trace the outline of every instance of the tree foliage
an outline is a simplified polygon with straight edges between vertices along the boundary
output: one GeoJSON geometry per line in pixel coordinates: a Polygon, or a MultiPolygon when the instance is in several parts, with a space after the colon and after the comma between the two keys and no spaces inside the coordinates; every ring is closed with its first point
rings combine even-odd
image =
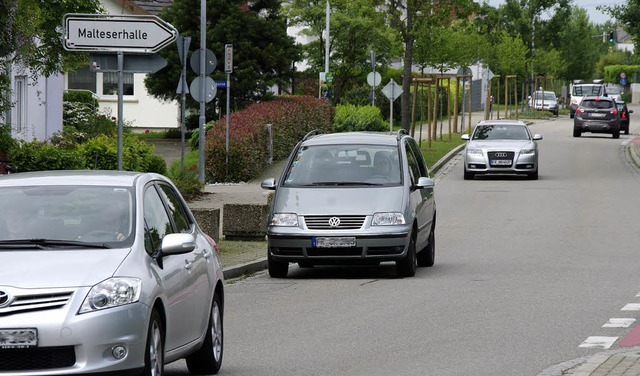
{"type": "Polygon", "coordinates": [[[625,3],[617,5],[603,5],[596,7],[600,10],[603,10],[619,21],[620,24],[624,27],[625,31],[631,35],[634,45],[635,51],[640,51],[640,0],[627,0],[625,3]]]}
{"type": "MultiPolygon", "coordinates": [[[[210,75],[215,79],[225,79],[224,66],[224,44],[233,44],[233,73],[231,77],[231,96],[235,105],[241,108],[252,102],[270,97],[270,89],[276,85],[286,87],[293,74],[293,62],[299,60],[299,52],[294,43],[293,38],[287,35],[286,22],[281,13],[281,6],[279,0],[261,0],[249,2],[242,0],[211,0],[207,2],[206,17],[206,46],[217,56],[218,68],[210,75]]],[[[174,26],[182,36],[191,36],[190,51],[200,48],[200,8],[195,6],[192,0],[176,0],[161,13],[160,17],[174,26]]],[[[179,99],[176,91],[181,71],[177,48],[165,48],[160,53],[169,63],[163,70],[147,76],[145,84],[151,94],[164,100],[179,99]]],[[[187,72],[187,82],[190,83],[197,75],[188,67],[187,72]]],[[[218,91],[217,96],[224,104],[226,91],[218,91]]],[[[197,107],[197,103],[189,99],[188,106],[192,108],[197,107]]],[[[208,106],[214,106],[212,101],[208,106]]]]}

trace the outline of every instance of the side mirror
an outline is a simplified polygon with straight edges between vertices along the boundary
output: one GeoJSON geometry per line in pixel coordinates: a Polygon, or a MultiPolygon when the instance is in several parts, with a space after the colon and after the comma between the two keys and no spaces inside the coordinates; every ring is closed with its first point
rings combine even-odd
{"type": "Polygon", "coordinates": [[[540,134],[534,134],[533,136],[533,140],[542,140],[543,138],[544,137],[540,134]]]}
{"type": "Polygon", "coordinates": [[[628,110],[629,115],[630,114],[634,112],[633,110],[628,110]]]}
{"type": "Polygon", "coordinates": [[[461,137],[462,140],[470,140],[470,135],[468,134],[462,134],[461,137]]]}
{"type": "Polygon", "coordinates": [[[263,189],[270,190],[274,190],[276,189],[276,185],[275,178],[270,178],[263,180],[261,183],[261,188],[263,189]]]}
{"type": "Polygon", "coordinates": [[[426,177],[419,177],[417,184],[413,187],[416,189],[432,188],[435,186],[435,182],[433,179],[426,177]]]}
{"type": "Polygon", "coordinates": [[[173,254],[181,254],[190,252],[194,250],[196,246],[195,239],[192,234],[184,233],[176,233],[172,234],[168,234],[163,237],[161,246],[162,254],[168,255],[173,254]]]}

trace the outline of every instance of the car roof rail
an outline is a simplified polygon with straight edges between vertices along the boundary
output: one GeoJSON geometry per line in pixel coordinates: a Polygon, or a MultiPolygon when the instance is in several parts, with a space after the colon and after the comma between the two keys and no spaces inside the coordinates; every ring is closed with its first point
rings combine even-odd
{"type": "Polygon", "coordinates": [[[402,128],[398,130],[397,135],[397,140],[399,140],[405,135],[409,135],[409,133],[406,129],[402,128]]]}
{"type": "Polygon", "coordinates": [[[325,133],[325,131],[320,129],[316,129],[309,132],[303,137],[302,141],[305,141],[310,138],[316,135],[325,133]]]}

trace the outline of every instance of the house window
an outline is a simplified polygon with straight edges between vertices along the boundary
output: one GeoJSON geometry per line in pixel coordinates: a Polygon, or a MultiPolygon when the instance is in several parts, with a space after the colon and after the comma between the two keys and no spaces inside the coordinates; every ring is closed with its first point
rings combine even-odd
{"type": "Polygon", "coordinates": [[[16,113],[15,129],[19,132],[26,128],[27,120],[27,76],[15,76],[15,95],[16,101],[15,105],[16,113]]]}
{"type": "MultiPolygon", "coordinates": [[[[68,90],[90,90],[98,95],[113,96],[118,94],[118,72],[94,72],[88,65],[68,75],[68,90]]],[[[134,95],[134,73],[123,73],[123,95],[128,96],[134,95]]]]}

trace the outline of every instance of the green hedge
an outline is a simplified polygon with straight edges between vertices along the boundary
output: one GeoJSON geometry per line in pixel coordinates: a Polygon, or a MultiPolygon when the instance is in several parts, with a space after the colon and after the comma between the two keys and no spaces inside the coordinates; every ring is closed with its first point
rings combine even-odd
{"type": "Polygon", "coordinates": [[[389,126],[384,121],[380,110],[378,107],[370,106],[358,106],[348,104],[344,105],[337,105],[334,122],[336,131],[340,132],[357,131],[383,131],[388,130],[389,126]]]}

